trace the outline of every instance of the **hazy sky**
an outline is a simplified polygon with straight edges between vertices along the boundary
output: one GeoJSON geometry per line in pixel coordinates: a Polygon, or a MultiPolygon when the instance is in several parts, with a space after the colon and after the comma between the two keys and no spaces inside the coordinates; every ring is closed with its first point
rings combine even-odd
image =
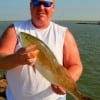
{"type": "MultiPolygon", "coordinates": [[[[53,19],[71,20],[99,20],[100,22],[100,0],[55,0],[56,7],[54,17],[53,15],[53,19]]],[[[0,0],[0,20],[16,20],[16,19],[18,20],[29,19],[30,17],[29,4],[30,0],[0,0]]]]}

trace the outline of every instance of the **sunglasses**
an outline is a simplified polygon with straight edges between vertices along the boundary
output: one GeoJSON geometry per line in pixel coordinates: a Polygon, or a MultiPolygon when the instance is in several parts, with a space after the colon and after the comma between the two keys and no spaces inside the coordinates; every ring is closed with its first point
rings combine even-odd
{"type": "Polygon", "coordinates": [[[31,2],[33,6],[38,7],[38,6],[43,5],[45,7],[49,7],[54,3],[49,1],[44,1],[32,0],[32,2],[31,2]]]}

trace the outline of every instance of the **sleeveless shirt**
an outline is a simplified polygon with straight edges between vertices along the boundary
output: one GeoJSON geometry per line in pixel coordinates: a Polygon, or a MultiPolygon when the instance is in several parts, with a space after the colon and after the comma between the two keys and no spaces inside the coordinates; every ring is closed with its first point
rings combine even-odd
{"type": "MultiPolygon", "coordinates": [[[[53,92],[53,90],[51,88],[51,83],[44,78],[38,71],[37,69],[35,73],[34,71],[32,67],[33,66],[25,65],[20,65],[8,71],[7,70],[7,74],[8,86],[6,92],[8,100],[59,100],[63,100],[58,98],[65,98],[65,95],[59,95],[53,92]]],[[[34,36],[35,36],[40,39],[46,44],[48,45],[48,46],[52,51],[56,57],[59,63],[62,64],[63,64],[63,50],[64,38],[65,32],[67,28],[64,27],[57,24],[53,22],[50,22],[50,24],[46,29],[42,29],[42,30],[36,28],[31,22],[31,20],[25,20],[27,21],[15,22],[14,25],[17,36],[21,33],[19,32],[25,32],[34,36]]],[[[21,44],[18,40],[18,43],[16,47],[16,51],[23,46],[21,44]]]]}

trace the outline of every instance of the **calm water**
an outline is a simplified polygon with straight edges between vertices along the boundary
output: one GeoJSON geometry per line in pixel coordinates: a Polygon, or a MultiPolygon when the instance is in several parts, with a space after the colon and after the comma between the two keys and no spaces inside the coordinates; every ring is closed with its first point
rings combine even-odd
{"type": "MultiPolygon", "coordinates": [[[[83,64],[84,70],[82,75],[79,81],[78,80],[78,84],[80,91],[87,95],[88,95],[94,99],[92,100],[100,100],[100,25],[81,24],[76,24],[63,21],[58,21],[55,23],[58,23],[64,26],[69,27],[70,30],[73,34],[76,39],[76,41],[78,45],[80,52],[81,59],[83,64]]],[[[5,28],[6,27],[11,23],[13,22],[0,22],[0,31],[1,35],[5,28]]],[[[73,100],[73,98],[68,95],[68,100],[73,100]]],[[[2,71],[1,72],[2,74],[2,71]]]]}

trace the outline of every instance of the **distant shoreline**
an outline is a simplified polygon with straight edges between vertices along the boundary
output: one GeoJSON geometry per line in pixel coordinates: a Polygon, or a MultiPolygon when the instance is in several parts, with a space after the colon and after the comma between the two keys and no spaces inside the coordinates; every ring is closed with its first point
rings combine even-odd
{"type": "Polygon", "coordinates": [[[74,20],[53,20],[55,21],[59,21],[57,22],[63,21],[64,22],[65,21],[70,23],[81,24],[93,24],[100,25],[100,21],[86,21],[74,20]]]}
{"type": "MultiPolygon", "coordinates": [[[[52,20],[55,22],[65,22],[78,24],[93,24],[100,25],[100,21],[94,21],[82,20],[52,20]]],[[[2,20],[0,22],[10,22],[23,21],[21,20],[4,20],[6,21],[2,20]]]]}

